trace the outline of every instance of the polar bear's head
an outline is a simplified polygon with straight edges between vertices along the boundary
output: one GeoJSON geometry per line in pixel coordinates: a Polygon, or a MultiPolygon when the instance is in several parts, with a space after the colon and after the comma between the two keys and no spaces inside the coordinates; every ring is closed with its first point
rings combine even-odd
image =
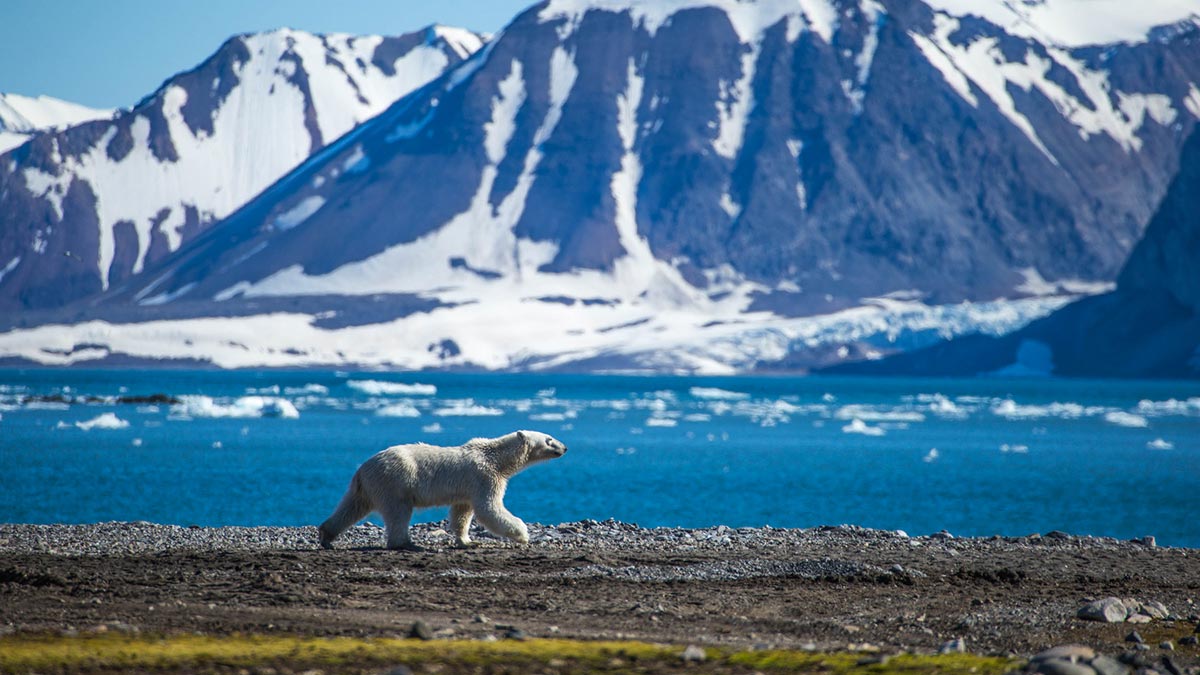
{"type": "Polygon", "coordinates": [[[527,464],[553,459],[560,457],[567,451],[567,447],[561,442],[549,435],[538,431],[521,430],[516,432],[518,438],[523,441],[526,455],[525,462],[527,464]]]}

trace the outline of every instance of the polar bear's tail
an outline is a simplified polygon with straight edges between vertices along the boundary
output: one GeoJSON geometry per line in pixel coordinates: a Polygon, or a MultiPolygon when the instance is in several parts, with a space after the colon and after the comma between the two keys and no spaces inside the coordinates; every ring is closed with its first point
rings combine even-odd
{"type": "Polygon", "coordinates": [[[320,542],[322,547],[328,549],[332,548],[332,542],[345,530],[369,514],[373,507],[365,492],[362,488],[360,476],[356,473],[352,479],[348,488],[332,515],[319,526],[320,542]]]}

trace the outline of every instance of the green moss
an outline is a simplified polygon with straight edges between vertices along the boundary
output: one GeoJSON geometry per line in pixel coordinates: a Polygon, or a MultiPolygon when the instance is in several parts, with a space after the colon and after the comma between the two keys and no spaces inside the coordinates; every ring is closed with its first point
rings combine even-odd
{"type": "Polygon", "coordinates": [[[902,675],[912,674],[947,675],[1003,675],[1020,665],[1018,661],[995,657],[986,657],[969,654],[926,655],[904,654],[883,660],[878,663],[864,663],[863,655],[850,653],[828,653],[775,650],[734,653],[728,657],[728,662],[762,670],[784,670],[796,672],[825,673],[832,675],[902,675]]]}
{"type": "Polygon", "coordinates": [[[742,652],[709,648],[704,664],[684,664],[680,658],[682,647],[635,642],[594,642],[544,639],[487,643],[479,641],[419,641],[395,639],[317,638],[282,635],[182,636],[156,637],[117,635],[98,635],[77,637],[15,636],[0,638],[0,673],[56,672],[159,671],[219,672],[264,666],[286,669],[319,668],[329,671],[362,671],[386,665],[433,666],[447,673],[505,670],[520,672],[545,670],[548,663],[558,672],[664,672],[694,669],[711,672],[787,671],[841,675],[1000,675],[1016,666],[1012,661],[968,655],[926,656],[899,656],[880,664],[859,665],[860,655],[844,653],[827,654],[787,651],[742,652]]]}

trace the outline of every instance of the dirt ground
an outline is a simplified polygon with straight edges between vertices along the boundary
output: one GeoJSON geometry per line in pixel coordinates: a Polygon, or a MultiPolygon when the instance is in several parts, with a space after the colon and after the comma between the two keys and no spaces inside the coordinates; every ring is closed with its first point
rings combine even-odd
{"type": "Polygon", "coordinates": [[[215,634],[281,632],[304,635],[407,636],[416,621],[425,621],[435,638],[569,637],[760,648],[934,652],[959,637],[971,653],[1027,656],[1057,644],[1082,643],[1114,656],[1135,646],[1125,638],[1136,628],[1154,659],[1166,653],[1159,643],[1171,640],[1173,661],[1183,669],[1200,665],[1200,651],[1185,638],[1195,634],[1200,606],[1200,551],[1150,547],[1135,543],[1072,538],[937,540],[871,535],[835,528],[792,535],[776,530],[771,536],[663,535],[654,530],[627,531],[620,539],[589,535],[586,527],[568,530],[574,539],[564,543],[543,537],[524,547],[488,539],[473,549],[453,549],[437,538],[425,552],[393,552],[367,545],[328,551],[297,547],[274,550],[173,550],[121,555],[69,555],[0,548],[0,631],[8,633],[114,631],[215,634]],[[1075,617],[1084,602],[1108,596],[1163,602],[1174,617],[1140,625],[1096,623],[1075,617]]]}

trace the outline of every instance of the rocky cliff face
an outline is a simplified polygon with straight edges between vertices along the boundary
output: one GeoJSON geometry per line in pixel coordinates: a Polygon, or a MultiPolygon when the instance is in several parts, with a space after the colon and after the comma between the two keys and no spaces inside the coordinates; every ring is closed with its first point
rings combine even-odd
{"type": "Polygon", "coordinates": [[[315,151],[461,61],[481,45],[478,37],[466,31],[433,27],[426,31],[395,37],[320,36],[289,30],[233,37],[197,69],[171,77],[155,94],[113,117],[40,134],[0,158],[0,269],[8,270],[0,280],[0,307],[10,311],[52,308],[101,291],[170,253],[215,221],[226,216],[315,151]]]}
{"type": "Polygon", "coordinates": [[[1200,378],[1200,133],[1193,133],[1183,149],[1179,171],[1120,275],[1115,291],[1080,300],[1010,335],[1000,337],[972,336],[875,363],[851,364],[834,370],[867,373],[965,375],[984,374],[1200,378]]]}
{"type": "Polygon", "coordinates": [[[1145,235],[1135,248],[1118,279],[1118,289],[1132,293],[1162,292],[1178,303],[1194,312],[1200,312],[1200,134],[1193,133],[1184,150],[1179,170],[1165,197],[1148,226],[1145,235]]]}

